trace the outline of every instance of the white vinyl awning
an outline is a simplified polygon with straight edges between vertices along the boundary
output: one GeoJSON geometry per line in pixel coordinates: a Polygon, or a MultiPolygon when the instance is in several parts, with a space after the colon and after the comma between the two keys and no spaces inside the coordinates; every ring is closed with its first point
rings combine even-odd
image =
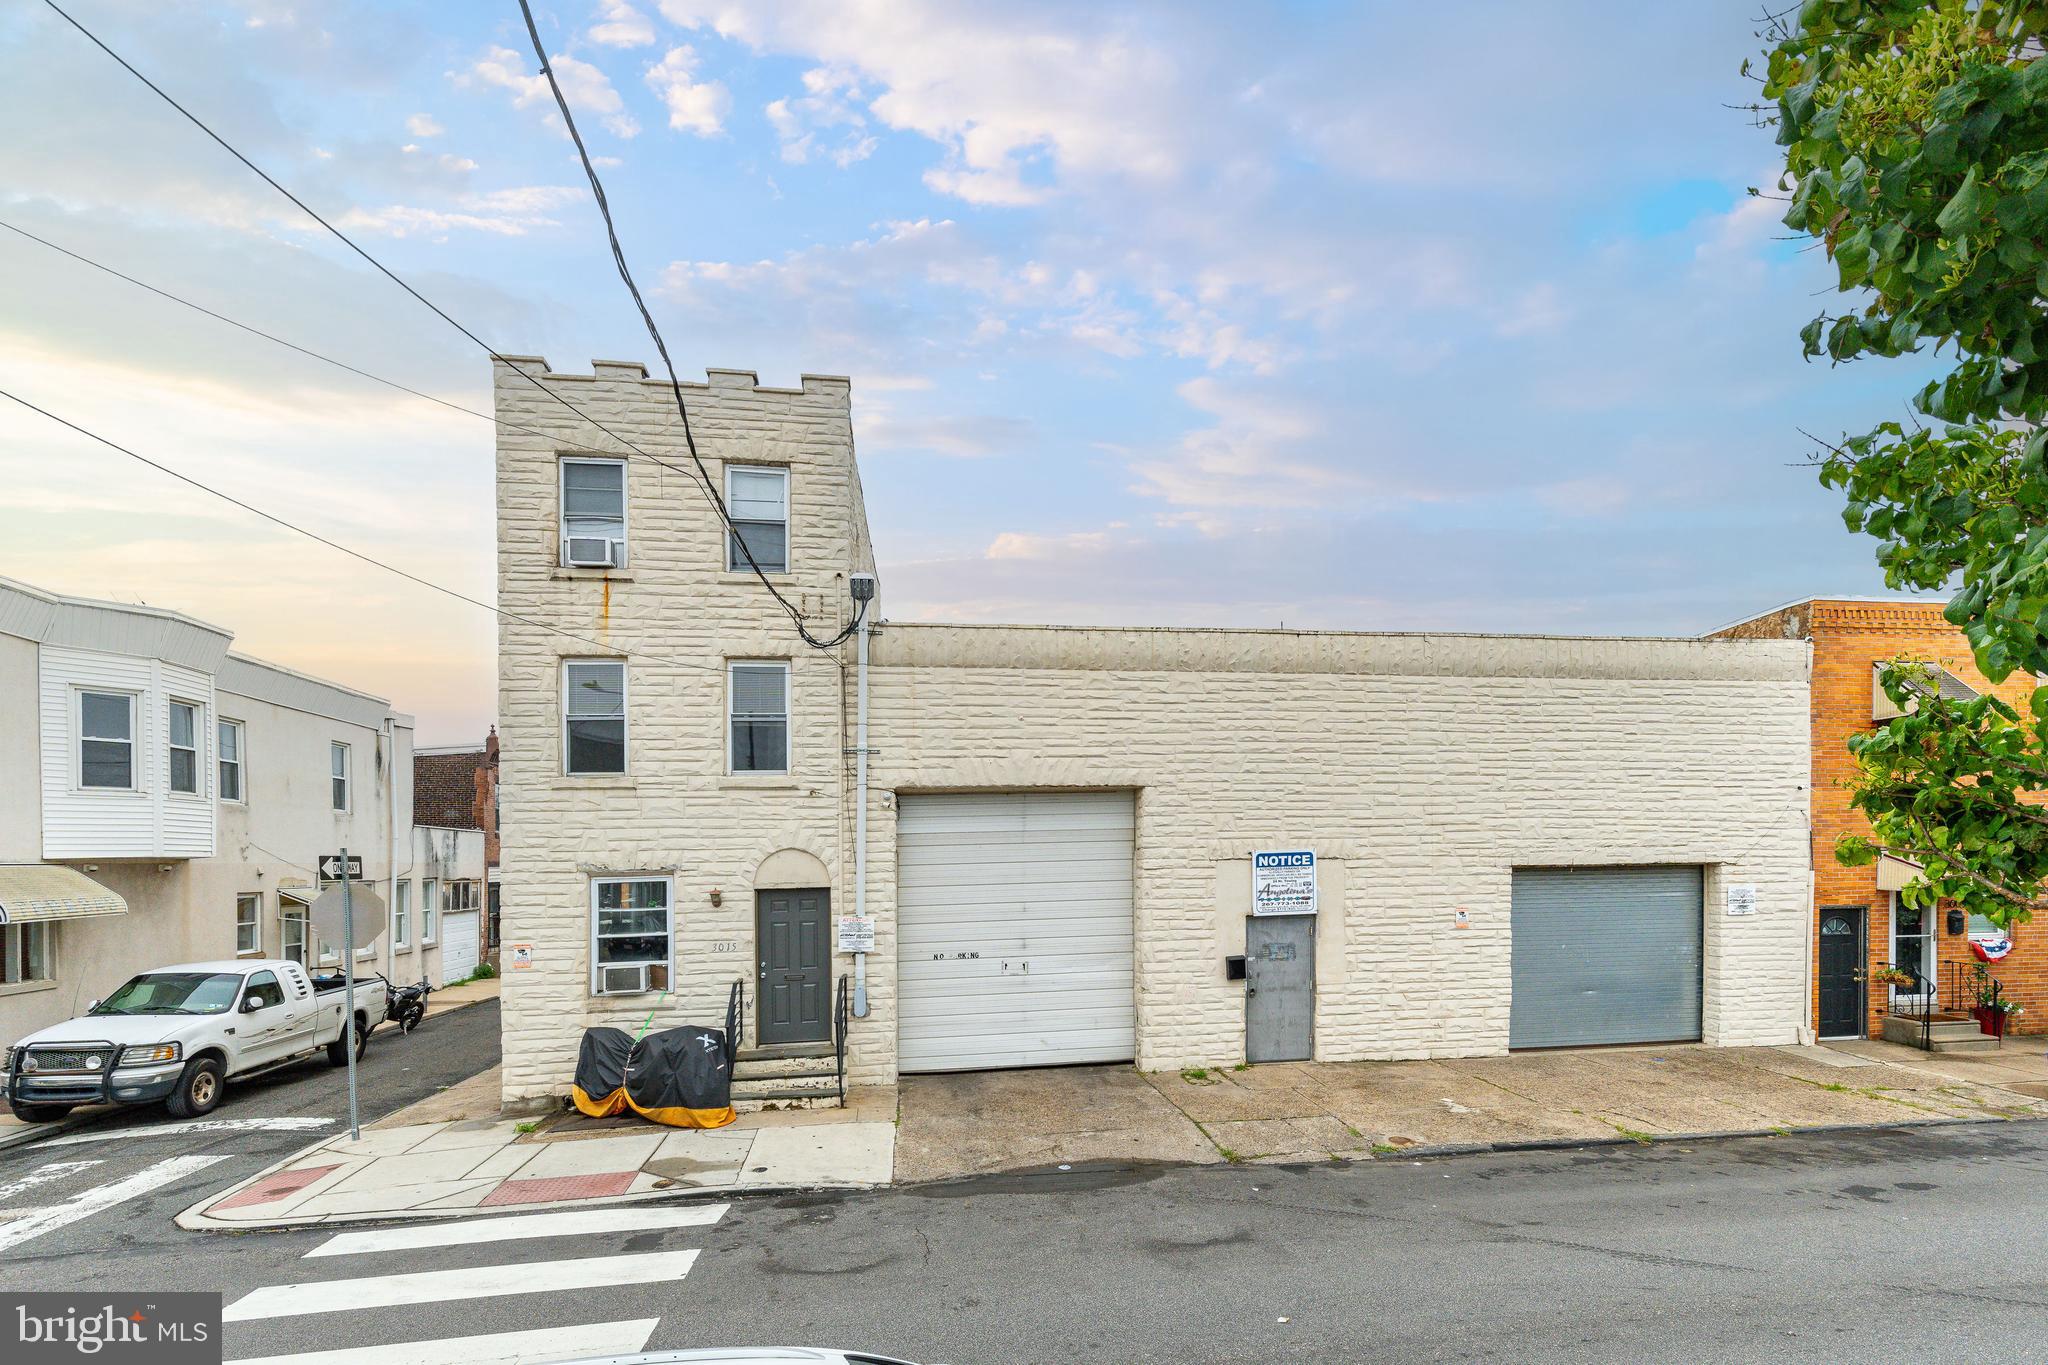
{"type": "Polygon", "coordinates": [[[319,894],[318,888],[303,886],[281,885],[277,888],[281,900],[293,903],[301,907],[310,907],[319,894]]]}
{"type": "Polygon", "coordinates": [[[124,898],[68,865],[39,864],[0,864],[0,925],[125,914],[128,908],[124,898]]]}
{"type": "Polygon", "coordinates": [[[1921,878],[1923,870],[1919,864],[1885,853],[1880,853],[1876,864],[1877,886],[1880,891],[1899,891],[1921,878]]]}

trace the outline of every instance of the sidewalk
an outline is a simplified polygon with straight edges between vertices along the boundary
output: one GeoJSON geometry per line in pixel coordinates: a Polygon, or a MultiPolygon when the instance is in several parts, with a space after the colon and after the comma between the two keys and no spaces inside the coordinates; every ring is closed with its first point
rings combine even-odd
{"type": "Polygon", "coordinates": [[[341,1133],[182,1212],[177,1223],[191,1230],[266,1227],[629,1203],[691,1194],[869,1187],[889,1183],[894,1153],[894,1091],[849,1091],[847,1109],[752,1113],[716,1130],[670,1129],[628,1115],[599,1121],[562,1113],[542,1119],[499,1118],[496,1069],[365,1129],[356,1141],[341,1133]],[[471,1116],[421,1120],[460,1108],[471,1116]]]}
{"type": "Polygon", "coordinates": [[[895,1176],[899,1183],[1088,1161],[1329,1161],[1517,1147],[1947,1121],[2048,1117],[2048,1063],[2041,1038],[2021,1038],[1995,1053],[1932,1055],[1882,1042],[1779,1048],[1666,1047],[1531,1053],[1470,1059],[1365,1063],[1291,1063],[1143,1075],[1125,1066],[908,1077],[903,1081],[895,1176]]]}

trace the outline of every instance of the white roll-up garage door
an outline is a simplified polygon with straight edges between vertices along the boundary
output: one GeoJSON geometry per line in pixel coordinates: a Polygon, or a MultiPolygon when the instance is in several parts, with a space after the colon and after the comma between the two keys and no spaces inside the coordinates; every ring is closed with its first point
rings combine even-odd
{"type": "Polygon", "coordinates": [[[476,968],[480,959],[480,915],[476,912],[446,914],[443,918],[441,930],[442,952],[442,984],[446,985],[465,980],[476,968]]]}
{"type": "Polygon", "coordinates": [[[898,811],[899,1069],[908,1072],[956,1070],[1132,1060],[1135,1054],[1132,897],[1135,814],[1131,793],[978,793],[902,796],[898,811]]]}

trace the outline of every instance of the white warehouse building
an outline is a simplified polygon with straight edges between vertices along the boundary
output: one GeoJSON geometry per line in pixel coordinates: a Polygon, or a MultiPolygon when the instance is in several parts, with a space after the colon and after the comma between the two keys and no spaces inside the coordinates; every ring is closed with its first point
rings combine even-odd
{"type": "MultiPolygon", "coordinates": [[[[635,364],[597,362],[591,375],[553,374],[538,357],[497,361],[500,654],[507,1104],[537,1104],[566,1092],[582,1030],[596,1024],[720,1023],[741,993],[743,1039],[756,1056],[844,1051],[849,1081],[887,1084],[904,1072],[1124,1060],[1148,1069],[1296,1058],[1335,1060],[1484,1055],[1516,1048],[1690,1040],[1726,1045],[1797,1042],[1807,988],[1808,651],[1801,642],[899,624],[876,610],[865,675],[853,640],[824,651],[802,644],[689,478],[635,455],[538,389],[521,370],[670,465],[685,467],[670,390],[635,364]],[[863,804],[859,706],[864,675],[868,705],[863,804]]],[[[754,557],[820,636],[852,620],[851,577],[874,571],[845,379],[805,375],[799,388],[764,388],[747,372],[717,371],[687,389],[697,442],[754,557]]]]}

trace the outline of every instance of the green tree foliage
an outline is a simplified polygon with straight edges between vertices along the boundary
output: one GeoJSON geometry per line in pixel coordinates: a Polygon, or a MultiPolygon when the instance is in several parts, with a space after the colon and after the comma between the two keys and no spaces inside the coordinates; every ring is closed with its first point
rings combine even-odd
{"type": "MultiPolygon", "coordinates": [[[[1811,0],[1773,26],[1763,85],[1787,168],[1779,186],[1791,194],[1785,224],[1822,242],[1854,307],[1815,318],[1801,333],[1807,356],[1841,363],[1920,352],[1951,359],[1947,372],[1913,397],[1919,418],[1848,437],[1820,458],[1822,482],[1844,492],[1846,525],[1875,537],[1887,582],[1896,589],[1952,592],[1946,617],[1965,632],[1982,672],[1999,682],[2018,672],[2048,676],[2048,212],[2048,4],[1982,0],[1811,0]]],[[[1874,839],[1844,839],[1836,855],[1851,866],[1871,862],[1880,847],[1925,863],[1926,877],[1904,895],[1925,906],[1951,898],[2005,926],[2028,919],[2048,880],[2048,810],[2029,797],[2048,788],[2048,689],[2036,688],[2026,715],[1994,697],[1962,701],[1940,697],[1925,670],[1903,659],[1885,671],[1885,688],[1909,713],[1850,743],[1859,765],[1852,801],[1871,821],[1874,839]]]]}

